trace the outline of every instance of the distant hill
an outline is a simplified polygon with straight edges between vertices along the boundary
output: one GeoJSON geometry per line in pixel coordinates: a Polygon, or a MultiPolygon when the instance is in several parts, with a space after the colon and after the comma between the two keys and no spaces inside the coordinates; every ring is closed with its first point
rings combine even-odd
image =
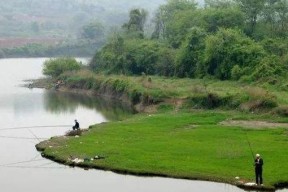
{"type": "Polygon", "coordinates": [[[144,8],[150,11],[157,9],[159,5],[165,3],[165,0],[152,0],[154,1],[141,0],[64,0],[0,0],[0,38],[7,37],[22,37],[41,36],[58,38],[61,37],[75,36],[80,28],[92,20],[97,20],[107,26],[110,26],[122,24],[127,19],[129,10],[132,8],[144,8]]]}

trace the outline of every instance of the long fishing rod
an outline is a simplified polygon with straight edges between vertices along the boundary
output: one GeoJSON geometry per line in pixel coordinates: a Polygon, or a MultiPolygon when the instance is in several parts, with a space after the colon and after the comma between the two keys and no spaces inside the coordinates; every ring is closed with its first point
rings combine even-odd
{"type": "Polygon", "coordinates": [[[246,138],[247,144],[248,142],[249,147],[253,160],[255,160],[254,155],[254,154],[250,141],[248,137],[247,130],[244,130],[244,128],[241,129],[244,131],[246,138]]]}
{"type": "Polygon", "coordinates": [[[57,128],[62,127],[60,128],[67,127],[71,127],[71,125],[46,125],[42,126],[32,126],[18,127],[14,127],[0,128],[0,131],[10,130],[14,130],[29,129],[44,128],[52,128],[59,127],[57,128]]]}

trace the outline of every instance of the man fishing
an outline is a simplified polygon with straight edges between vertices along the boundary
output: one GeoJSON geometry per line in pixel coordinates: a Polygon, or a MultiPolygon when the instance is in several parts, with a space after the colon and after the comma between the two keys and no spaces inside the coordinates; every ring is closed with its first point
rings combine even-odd
{"type": "Polygon", "coordinates": [[[263,185],[263,180],[262,176],[263,168],[262,170],[263,164],[263,160],[260,156],[260,154],[256,154],[256,158],[254,164],[255,168],[256,184],[259,185],[263,185]]]}
{"type": "Polygon", "coordinates": [[[72,128],[74,129],[72,130],[79,130],[80,128],[79,122],[76,120],[75,119],[75,124],[72,128]]]}

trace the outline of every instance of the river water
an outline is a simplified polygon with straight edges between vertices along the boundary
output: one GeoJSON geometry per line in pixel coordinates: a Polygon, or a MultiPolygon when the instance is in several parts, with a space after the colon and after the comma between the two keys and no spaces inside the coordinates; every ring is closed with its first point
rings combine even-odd
{"type": "Polygon", "coordinates": [[[1,59],[0,62],[0,86],[1,90],[0,95],[0,115],[1,119],[0,132],[0,189],[4,192],[61,192],[59,191],[80,192],[96,191],[103,192],[188,192],[194,191],[216,192],[239,192],[243,190],[233,186],[224,184],[176,179],[152,177],[140,177],[121,175],[106,171],[91,170],[87,171],[79,168],[72,168],[55,163],[45,159],[36,151],[35,146],[38,142],[56,135],[62,135],[73,126],[74,119],[78,119],[82,128],[94,124],[104,122],[117,118],[126,112],[121,105],[115,105],[111,107],[108,103],[97,99],[79,95],[53,92],[40,89],[30,89],[22,87],[23,80],[40,78],[43,64],[46,58],[26,59],[21,59],[1,59]]]}

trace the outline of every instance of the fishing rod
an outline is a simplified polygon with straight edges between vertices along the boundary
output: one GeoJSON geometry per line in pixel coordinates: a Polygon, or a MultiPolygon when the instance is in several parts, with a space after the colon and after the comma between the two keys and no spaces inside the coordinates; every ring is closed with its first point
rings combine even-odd
{"type": "Polygon", "coordinates": [[[253,160],[255,160],[254,155],[254,154],[250,141],[248,137],[247,130],[244,130],[244,128],[242,128],[243,132],[245,133],[246,139],[247,142],[252,156],[253,160]]]}
{"type": "Polygon", "coordinates": [[[58,127],[58,128],[62,127],[60,128],[67,127],[71,127],[71,125],[45,125],[43,126],[30,126],[18,127],[14,127],[0,128],[0,131],[13,130],[29,129],[45,128],[53,128],[58,127]]]}

